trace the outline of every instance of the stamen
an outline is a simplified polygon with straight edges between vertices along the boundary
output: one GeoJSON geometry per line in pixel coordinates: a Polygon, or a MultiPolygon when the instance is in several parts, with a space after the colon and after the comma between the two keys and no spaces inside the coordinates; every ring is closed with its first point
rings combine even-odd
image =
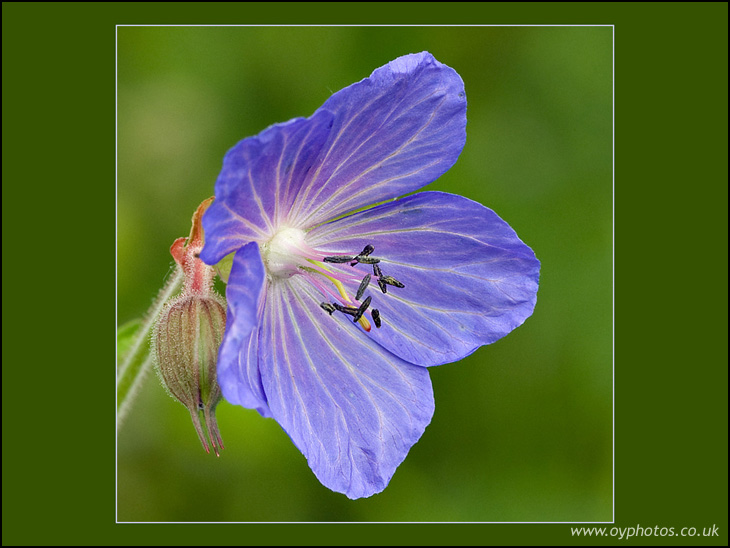
{"type": "Polygon", "coordinates": [[[366,245],[362,252],[361,251],[360,256],[366,257],[370,255],[374,249],[375,248],[371,245],[370,244],[366,245]]]}
{"type": "Polygon", "coordinates": [[[378,280],[382,280],[385,284],[392,285],[399,288],[405,288],[404,284],[397,280],[391,276],[383,276],[378,280]]]}
{"type": "Polygon", "coordinates": [[[323,258],[324,263],[325,262],[334,263],[346,263],[351,261],[355,258],[351,256],[329,256],[323,258]]]}
{"type": "MultiPolygon", "coordinates": [[[[358,255],[358,256],[354,258],[355,265],[358,262],[364,264],[375,264],[380,262],[380,259],[372,257],[362,256],[364,255],[358,255]]],[[[354,266],[353,262],[350,266],[354,266]]]]}
{"type": "Polygon", "coordinates": [[[372,297],[368,296],[362,303],[358,309],[357,308],[356,313],[353,320],[355,322],[359,321],[362,316],[367,309],[371,301],[372,297]]]}
{"type": "Polygon", "coordinates": [[[342,306],[338,303],[334,302],[336,303],[332,303],[332,306],[337,310],[345,314],[356,316],[359,311],[359,308],[342,306]]]}
{"type": "Polygon", "coordinates": [[[334,306],[331,304],[326,302],[322,302],[321,304],[320,302],[320,307],[331,315],[336,310],[334,306]]]}
{"type": "MultiPolygon", "coordinates": [[[[327,298],[334,298],[333,302],[323,302],[318,305],[331,316],[335,310],[353,317],[353,322],[358,323],[368,333],[371,329],[371,324],[364,315],[369,306],[372,298],[368,297],[362,303],[358,303],[369,286],[372,276],[368,273],[360,282],[355,297],[348,293],[344,283],[356,283],[359,279],[357,272],[348,273],[335,267],[329,267],[325,263],[342,264],[349,262],[353,266],[359,263],[370,264],[374,265],[373,272],[380,276],[382,271],[376,266],[380,259],[369,256],[374,250],[373,245],[367,244],[359,255],[353,256],[337,255],[323,257],[320,261],[309,256],[305,258],[311,266],[307,265],[301,266],[299,272],[308,277],[310,282],[327,298]],[[322,282],[321,277],[328,280],[334,285],[335,291],[322,282]]],[[[379,281],[381,288],[386,286],[379,281]]]]}
{"type": "Polygon", "coordinates": [[[368,259],[368,256],[373,252],[374,248],[372,245],[368,244],[363,249],[361,253],[352,259],[350,266],[355,266],[358,262],[366,264],[374,264],[380,261],[378,260],[368,259]]]}
{"type": "Polygon", "coordinates": [[[362,296],[364,292],[367,288],[369,284],[371,278],[370,274],[367,274],[363,279],[357,291],[356,296],[356,300],[358,300],[359,301],[362,296]]]}
{"type": "Polygon", "coordinates": [[[377,264],[373,264],[373,271],[374,275],[378,278],[377,282],[383,294],[387,294],[387,288],[385,283],[380,279],[382,276],[382,272],[380,268],[377,264]]]}
{"type": "Polygon", "coordinates": [[[381,321],[380,314],[378,309],[373,309],[371,313],[373,320],[377,329],[381,327],[381,321]]]}

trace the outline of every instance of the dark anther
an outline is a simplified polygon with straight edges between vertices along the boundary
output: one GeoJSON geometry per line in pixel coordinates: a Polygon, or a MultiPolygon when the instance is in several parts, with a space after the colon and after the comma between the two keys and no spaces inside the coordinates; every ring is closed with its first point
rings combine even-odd
{"type": "Polygon", "coordinates": [[[370,274],[367,274],[363,279],[357,291],[356,296],[356,300],[360,300],[360,299],[367,288],[369,284],[371,278],[370,274]]]}
{"type": "Polygon", "coordinates": [[[372,245],[368,244],[359,255],[365,257],[369,256],[375,248],[372,245]]]}
{"type": "Polygon", "coordinates": [[[337,303],[332,303],[332,306],[337,310],[343,313],[354,316],[358,313],[359,309],[354,307],[346,307],[341,305],[337,303]]]}
{"type": "Polygon", "coordinates": [[[376,327],[379,328],[381,327],[381,321],[380,314],[378,309],[373,309],[371,313],[374,322],[376,327]]]}
{"type": "Polygon", "coordinates": [[[374,275],[378,278],[377,282],[382,292],[382,293],[386,294],[387,292],[387,288],[385,283],[380,279],[382,276],[382,272],[380,268],[377,264],[373,264],[373,271],[374,275]]]}
{"type": "Polygon", "coordinates": [[[385,284],[392,285],[399,288],[405,288],[404,284],[397,280],[391,276],[383,276],[378,279],[382,280],[385,284]]]}
{"type": "Polygon", "coordinates": [[[324,257],[323,261],[325,262],[332,263],[346,263],[353,260],[353,257],[349,256],[350,257],[344,256],[327,256],[329,257],[324,257]]]}
{"type": "Polygon", "coordinates": [[[373,252],[374,248],[372,245],[368,244],[363,249],[361,253],[352,259],[351,266],[355,266],[358,262],[366,264],[374,264],[380,261],[377,259],[367,258],[373,252]]]}
{"type": "Polygon", "coordinates": [[[320,307],[331,315],[336,310],[334,306],[331,304],[326,302],[322,302],[321,304],[320,302],[320,307]]]}
{"type": "MultiPolygon", "coordinates": [[[[359,255],[353,259],[355,259],[355,261],[365,264],[375,264],[380,262],[380,259],[361,255],[359,255]]],[[[352,263],[350,265],[354,266],[352,263]]]]}
{"type": "Polygon", "coordinates": [[[355,322],[359,321],[359,320],[367,309],[371,301],[372,297],[368,296],[361,304],[357,310],[356,309],[356,314],[354,316],[353,321],[355,322]]]}

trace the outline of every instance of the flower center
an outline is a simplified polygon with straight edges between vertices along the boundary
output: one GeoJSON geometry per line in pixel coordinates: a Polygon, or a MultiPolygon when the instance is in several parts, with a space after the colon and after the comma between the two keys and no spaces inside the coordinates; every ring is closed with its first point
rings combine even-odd
{"type": "Polygon", "coordinates": [[[388,285],[398,288],[406,286],[391,276],[384,274],[381,269],[381,259],[371,256],[375,248],[368,243],[358,255],[347,255],[325,256],[319,251],[310,247],[306,242],[305,233],[302,229],[283,227],[269,241],[261,245],[261,254],[267,273],[272,280],[285,280],[296,274],[304,275],[327,301],[320,302],[320,307],[331,316],[335,311],[349,316],[366,331],[371,331],[370,321],[365,317],[366,311],[374,322],[376,327],[380,329],[382,320],[378,308],[369,308],[372,300],[372,295],[365,296],[365,292],[376,283],[382,293],[386,294],[388,285]],[[362,270],[354,269],[358,265],[372,268],[372,273],[365,273],[364,278],[362,270]],[[346,285],[352,288],[349,292],[346,285]]]}
{"type": "Polygon", "coordinates": [[[285,227],[278,231],[271,240],[261,246],[262,258],[267,271],[272,278],[287,278],[296,273],[300,268],[308,264],[305,254],[308,247],[305,241],[305,233],[301,229],[285,227]]]}

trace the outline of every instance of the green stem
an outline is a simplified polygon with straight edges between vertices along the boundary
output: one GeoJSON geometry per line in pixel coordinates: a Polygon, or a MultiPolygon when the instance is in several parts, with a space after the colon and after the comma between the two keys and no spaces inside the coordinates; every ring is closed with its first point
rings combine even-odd
{"type": "Polygon", "coordinates": [[[153,362],[153,357],[150,352],[150,335],[156,320],[165,303],[180,289],[184,276],[182,269],[178,267],[160,292],[152,306],[148,311],[143,324],[136,333],[133,343],[127,352],[121,357],[117,372],[117,427],[121,425],[123,419],[131,406],[132,401],[153,362]]]}

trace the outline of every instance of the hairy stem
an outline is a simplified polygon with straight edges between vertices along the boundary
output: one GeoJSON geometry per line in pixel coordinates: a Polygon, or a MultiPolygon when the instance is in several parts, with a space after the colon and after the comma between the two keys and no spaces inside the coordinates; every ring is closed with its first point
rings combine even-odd
{"type": "Polygon", "coordinates": [[[183,270],[178,267],[162,289],[146,315],[143,323],[135,334],[133,343],[120,359],[117,370],[117,427],[119,428],[126,414],[129,410],[133,399],[153,362],[153,357],[150,351],[150,335],[156,320],[165,303],[180,289],[184,276],[183,270]]]}

